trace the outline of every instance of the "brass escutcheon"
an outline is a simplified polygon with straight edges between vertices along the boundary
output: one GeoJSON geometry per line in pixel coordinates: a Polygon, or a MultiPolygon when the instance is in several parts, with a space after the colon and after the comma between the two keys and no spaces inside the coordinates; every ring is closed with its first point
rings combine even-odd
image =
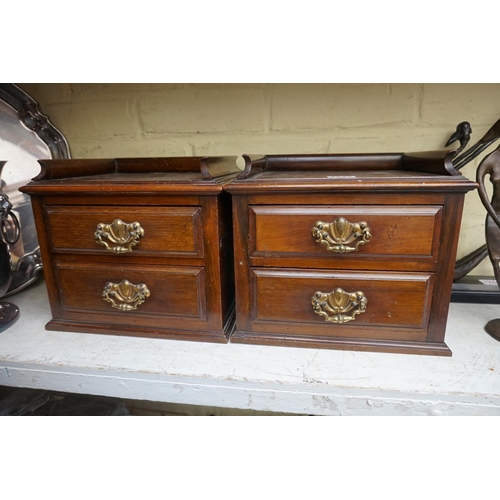
{"type": "Polygon", "coordinates": [[[341,288],[337,288],[330,293],[325,293],[318,291],[312,296],[311,301],[314,312],[320,316],[324,317],[325,321],[340,324],[346,323],[355,319],[355,316],[366,311],[367,303],[367,299],[364,293],[360,291],[350,293],[345,291],[341,288]]]}
{"type": "Polygon", "coordinates": [[[367,222],[363,221],[355,223],[350,223],[344,217],[340,217],[330,223],[326,223],[322,221],[317,221],[312,229],[312,235],[315,239],[315,241],[326,246],[328,250],[338,253],[345,253],[357,251],[359,246],[368,243],[372,236],[367,222]],[[358,238],[362,238],[353,246],[348,246],[358,238]]]}
{"type": "Polygon", "coordinates": [[[140,239],[144,236],[144,230],[139,222],[127,223],[124,222],[120,219],[115,219],[111,224],[99,223],[94,234],[95,239],[97,243],[106,247],[106,249],[115,253],[124,253],[132,251],[132,247],[139,243],[140,239]]]}
{"type": "Polygon", "coordinates": [[[127,280],[124,280],[119,283],[107,282],[102,293],[104,300],[111,303],[113,308],[116,308],[122,311],[129,311],[136,310],[139,305],[145,302],[146,298],[150,296],[150,292],[146,285],[142,283],[135,285],[127,280]]]}

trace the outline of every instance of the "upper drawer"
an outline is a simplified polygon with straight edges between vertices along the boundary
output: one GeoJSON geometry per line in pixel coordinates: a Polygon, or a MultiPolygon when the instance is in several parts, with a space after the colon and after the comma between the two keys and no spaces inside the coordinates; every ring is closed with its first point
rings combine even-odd
{"type": "Polygon", "coordinates": [[[200,207],[142,207],[122,206],[88,207],[57,206],[46,206],[47,215],[53,250],[60,252],[73,252],[110,253],[130,255],[170,256],[187,257],[203,257],[202,211],[200,207]]]}
{"type": "Polygon", "coordinates": [[[363,259],[419,260],[436,263],[437,257],[442,214],[442,206],[251,206],[249,217],[249,249],[251,258],[288,258],[313,259],[323,266],[336,266],[344,260],[363,259]]]}

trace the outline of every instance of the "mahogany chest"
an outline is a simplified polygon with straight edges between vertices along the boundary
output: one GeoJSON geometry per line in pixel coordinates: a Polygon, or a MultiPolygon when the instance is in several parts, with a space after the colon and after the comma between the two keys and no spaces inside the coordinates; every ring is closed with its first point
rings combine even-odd
{"type": "Polygon", "coordinates": [[[246,168],[226,189],[232,194],[236,291],[236,328],[230,342],[443,355],[452,355],[444,340],[462,210],[465,193],[477,187],[453,168],[449,151],[412,154],[314,155],[291,155],[245,156],[246,168]]]}
{"type": "Polygon", "coordinates": [[[230,199],[223,187],[239,172],[234,157],[194,157],[190,158],[142,158],[99,160],[40,160],[42,170],[39,176],[21,190],[31,197],[53,319],[45,327],[50,330],[58,330],[221,342],[226,342],[234,326],[234,279],[232,255],[232,232],[230,199]]]}

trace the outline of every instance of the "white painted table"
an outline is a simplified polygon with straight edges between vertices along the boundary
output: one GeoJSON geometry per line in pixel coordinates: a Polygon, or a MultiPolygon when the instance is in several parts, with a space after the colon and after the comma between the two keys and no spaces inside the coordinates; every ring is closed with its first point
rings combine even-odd
{"type": "Polygon", "coordinates": [[[51,316],[44,283],[41,279],[38,284],[7,300],[17,304],[21,311],[20,320],[0,335],[0,385],[23,387],[142,400],[318,415],[500,415],[500,345],[482,330],[487,321],[500,316],[500,305],[451,304],[446,341],[454,355],[450,358],[425,356],[226,344],[214,344],[75,333],[45,331],[44,326],[51,316]]]}

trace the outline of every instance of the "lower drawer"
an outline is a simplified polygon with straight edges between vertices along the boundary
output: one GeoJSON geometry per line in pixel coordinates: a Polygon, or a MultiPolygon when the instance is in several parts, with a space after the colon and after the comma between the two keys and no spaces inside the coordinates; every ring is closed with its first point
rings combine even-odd
{"type": "Polygon", "coordinates": [[[164,328],[168,327],[184,329],[206,328],[206,306],[204,269],[195,267],[171,267],[152,265],[128,265],[122,268],[103,263],[77,263],[57,262],[56,269],[62,312],[60,319],[91,323],[97,323],[164,328]]]}
{"type": "MultiPolygon", "coordinates": [[[[252,268],[250,288],[250,322],[242,328],[254,332],[270,332],[290,335],[309,335],[329,337],[376,338],[422,341],[426,338],[433,287],[433,275],[425,273],[377,272],[339,272],[323,270],[306,271],[297,269],[274,269],[252,268]]],[[[241,323],[238,317],[238,330],[241,323]]]]}

